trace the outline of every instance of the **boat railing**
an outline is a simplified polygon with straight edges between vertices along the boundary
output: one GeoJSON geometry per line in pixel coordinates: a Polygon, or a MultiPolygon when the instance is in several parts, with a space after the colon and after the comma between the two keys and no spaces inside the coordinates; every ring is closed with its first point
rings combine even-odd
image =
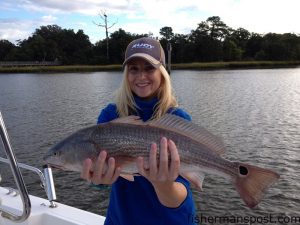
{"type": "Polygon", "coordinates": [[[54,200],[56,200],[56,197],[54,185],[51,168],[46,166],[44,168],[44,175],[39,169],[22,163],[18,163],[11,146],[8,135],[1,112],[0,110],[0,134],[3,144],[7,158],[7,159],[0,157],[0,162],[3,162],[9,164],[14,177],[15,182],[19,192],[22,202],[23,206],[23,210],[21,215],[16,215],[3,209],[0,207],[1,216],[6,218],[15,222],[22,222],[26,220],[29,216],[31,211],[31,204],[27,189],[21,173],[19,168],[23,168],[37,173],[39,177],[46,192],[48,199],[50,202],[50,207],[56,207],[54,200]]]}

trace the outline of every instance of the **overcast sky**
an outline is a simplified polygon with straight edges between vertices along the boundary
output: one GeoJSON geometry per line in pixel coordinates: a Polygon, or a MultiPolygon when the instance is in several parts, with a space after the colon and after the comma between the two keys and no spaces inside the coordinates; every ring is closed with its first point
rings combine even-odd
{"type": "Polygon", "coordinates": [[[152,32],[155,36],[159,36],[159,29],[165,26],[173,27],[173,33],[188,34],[192,29],[196,29],[198,24],[211,16],[219,16],[226,25],[235,29],[241,27],[247,29],[248,31],[263,34],[270,32],[279,33],[294,33],[300,35],[300,0],[185,0],[183,1],[177,0],[84,0],[0,0],[0,39],[6,39],[14,43],[19,39],[27,39],[38,28],[43,25],[50,25],[55,24],[67,29],[73,29],[76,33],[80,28],[89,36],[92,43],[105,38],[105,30],[96,26],[93,22],[100,23],[104,23],[99,15],[104,10],[108,16],[109,24],[117,23],[108,31],[113,32],[121,28],[128,32],[139,34],[152,32]]]}

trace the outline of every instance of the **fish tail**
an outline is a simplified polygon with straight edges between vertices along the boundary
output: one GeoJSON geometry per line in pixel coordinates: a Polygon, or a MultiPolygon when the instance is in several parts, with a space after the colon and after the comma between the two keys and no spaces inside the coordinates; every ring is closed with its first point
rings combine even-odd
{"type": "Polygon", "coordinates": [[[276,172],[258,167],[250,165],[244,164],[239,163],[238,170],[238,175],[235,181],[235,186],[238,192],[248,207],[252,208],[256,206],[261,200],[265,192],[272,184],[278,180],[280,176],[276,172]]]}

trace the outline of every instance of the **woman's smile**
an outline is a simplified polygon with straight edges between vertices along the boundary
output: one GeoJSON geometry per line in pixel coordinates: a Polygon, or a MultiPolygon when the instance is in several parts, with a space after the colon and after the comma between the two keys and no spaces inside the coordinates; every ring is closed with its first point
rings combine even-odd
{"type": "Polygon", "coordinates": [[[136,85],[139,87],[145,87],[151,84],[149,83],[151,82],[146,82],[148,83],[137,83],[136,85]]]}

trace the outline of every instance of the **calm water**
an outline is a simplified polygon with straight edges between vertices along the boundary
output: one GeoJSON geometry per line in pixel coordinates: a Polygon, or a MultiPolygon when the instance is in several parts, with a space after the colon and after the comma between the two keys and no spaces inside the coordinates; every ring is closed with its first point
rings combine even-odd
{"type": "MultiPolygon", "coordinates": [[[[292,224],[293,217],[300,217],[300,172],[300,68],[292,69],[199,71],[176,71],[172,73],[173,85],[181,107],[185,108],[192,116],[195,123],[200,124],[217,135],[222,137],[227,147],[227,151],[224,157],[230,160],[245,162],[273,169],[281,175],[280,181],[270,188],[264,199],[257,208],[251,210],[246,207],[229,181],[219,177],[207,176],[204,185],[204,192],[193,191],[198,209],[195,221],[205,217],[230,216],[234,217],[249,216],[258,219],[267,216],[275,219],[280,216],[285,216],[285,224],[292,224]]],[[[18,161],[41,168],[41,159],[43,154],[55,143],[67,135],[83,127],[95,124],[100,109],[113,100],[113,91],[119,86],[121,79],[121,73],[116,72],[100,73],[68,74],[0,74],[0,106],[18,161]]],[[[100,214],[105,214],[108,203],[108,190],[92,190],[87,183],[79,178],[79,174],[67,172],[54,172],[57,194],[60,202],[68,204],[100,214]]],[[[30,193],[46,197],[38,184],[38,177],[29,172],[22,170],[30,193]]],[[[8,173],[9,167],[1,165],[0,169],[5,185],[12,185],[12,176],[8,173]]],[[[0,145],[0,155],[4,155],[3,146],[0,145]]]]}

